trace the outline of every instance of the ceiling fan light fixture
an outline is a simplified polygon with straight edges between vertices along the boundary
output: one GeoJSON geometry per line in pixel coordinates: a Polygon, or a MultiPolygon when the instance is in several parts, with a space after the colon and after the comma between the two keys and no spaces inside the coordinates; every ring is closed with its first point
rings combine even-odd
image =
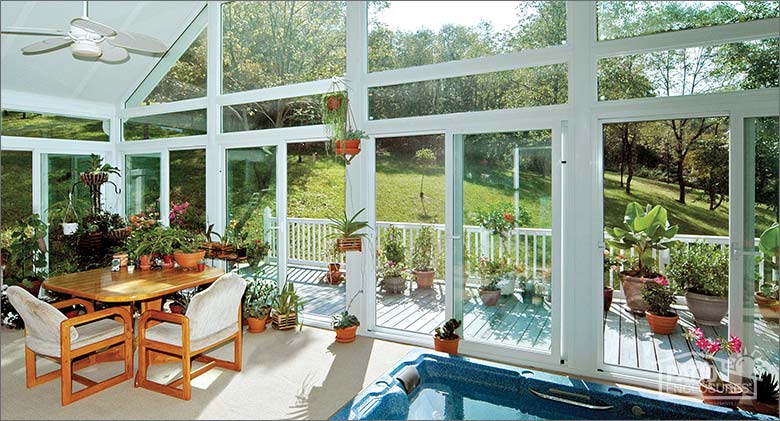
{"type": "Polygon", "coordinates": [[[96,58],[102,56],[102,51],[100,47],[93,41],[81,40],[77,40],[72,44],[71,49],[73,54],[80,57],[89,58],[96,58]]]}

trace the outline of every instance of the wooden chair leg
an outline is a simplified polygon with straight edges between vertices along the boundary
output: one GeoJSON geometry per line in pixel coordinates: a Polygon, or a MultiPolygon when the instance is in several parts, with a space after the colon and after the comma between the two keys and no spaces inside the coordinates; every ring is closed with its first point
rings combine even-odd
{"type": "Polygon", "coordinates": [[[26,385],[28,389],[37,385],[37,375],[36,358],[36,354],[25,345],[25,355],[26,377],[26,385]]]}
{"type": "Polygon", "coordinates": [[[183,379],[182,388],[182,398],[185,400],[191,400],[191,357],[189,352],[184,352],[182,356],[182,381],[183,379]]]}
{"type": "Polygon", "coordinates": [[[137,372],[134,386],[137,387],[141,386],[145,383],[146,379],[147,371],[149,356],[149,350],[141,343],[139,343],[138,353],[139,359],[138,368],[138,372],[137,372]]]}
{"type": "Polygon", "coordinates": [[[125,380],[133,378],[133,340],[132,333],[130,333],[122,346],[124,356],[125,366],[125,373],[124,378],[125,380]]]}
{"type": "Polygon", "coordinates": [[[241,371],[242,367],[242,337],[240,329],[238,335],[234,341],[234,369],[237,371],[241,371]]]}
{"type": "Polygon", "coordinates": [[[69,355],[62,355],[61,358],[61,400],[63,406],[70,404],[72,401],[72,361],[69,355]]]}

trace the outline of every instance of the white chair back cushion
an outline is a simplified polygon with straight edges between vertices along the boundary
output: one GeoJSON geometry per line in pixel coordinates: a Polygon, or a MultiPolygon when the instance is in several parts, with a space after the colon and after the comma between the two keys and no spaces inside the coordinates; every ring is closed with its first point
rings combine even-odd
{"type": "Polygon", "coordinates": [[[186,313],[190,321],[190,337],[193,341],[210,335],[232,326],[238,326],[238,313],[246,286],[245,280],[236,274],[231,272],[222,276],[208,288],[192,297],[186,313]]]}
{"type": "MultiPolygon", "coordinates": [[[[7,291],[8,298],[13,306],[23,319],[28,337],[31,337],[39,341],[60,343],[60,325],[62,321],[67,320],[66,316],[50,304],[40,300],[21,287],[17,286],[10,286],[7,291]]],[[[78,340],[78,332],[72,326],[71,331],[71,342],[78,340]]]]}

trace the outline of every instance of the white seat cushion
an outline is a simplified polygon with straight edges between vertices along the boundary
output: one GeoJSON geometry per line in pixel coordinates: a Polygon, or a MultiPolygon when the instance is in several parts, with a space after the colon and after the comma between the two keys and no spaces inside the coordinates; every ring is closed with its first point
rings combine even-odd
{"type": "MultiPolygon", "coordinates": [[[[180,325],[167,322],[163,322],[146,330],[146,339],[164,343],[180,347],[182,346],[182,329],[180,325]]],[[[201,338],[191,339],[190,346],[190,351],[196,351],[219,342],[238,332],[238,326],[236,321],[233,326],[220,330],[214,333],[201,338]]]]}
{"type": "MultiPolygon", "coordinates": [[[[109,338],[122,335],[124,331],[124,324],[113,319],[107,318],[75,327],[78,333],[77,339],[71,342],[71,350],[75,350],[91,344],[96,343],[109,338]]],[[[26,345],[33,351],[40,354],[56,357],[60,357],[60,346],[59,337],[53,338],[57,341],[45,341],[33,336],[26,336],[26,345]]]]}

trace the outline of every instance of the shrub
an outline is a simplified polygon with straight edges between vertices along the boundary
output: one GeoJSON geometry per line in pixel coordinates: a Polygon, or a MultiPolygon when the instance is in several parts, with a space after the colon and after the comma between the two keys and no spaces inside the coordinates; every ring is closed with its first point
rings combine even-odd
{"type": "Polygon", "coordinates": [[[711,296],[728,297],[729,277],[729,261],[728,250],[717,245],[700,242],[695,244],[683,245],[672,248],[670,255],[670,261],[666,268],[667,276],[687,291],[711,296]]]}
{"type": "Polygon", "coordinates": [[[405,262],[405,248],[403,242],[403,234],[401,230],[393,225],[390,225],[384,233],[382,240],[382,248],[384,257],[387,261],[391,261],[397,264],[405,262]]]}

